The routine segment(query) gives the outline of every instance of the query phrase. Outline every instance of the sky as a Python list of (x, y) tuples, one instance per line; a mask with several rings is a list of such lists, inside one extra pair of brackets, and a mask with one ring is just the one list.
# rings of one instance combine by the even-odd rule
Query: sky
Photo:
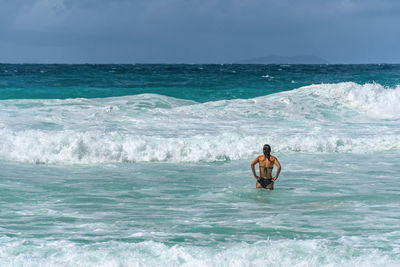
[(143, 0), (0, 0), (0, 62), (5, 63), (229, 63), (246, 59), (273, 55), (284, 56), (313, 55), (321, 57), (332, 63), (400, 63), (400, 1), (396, 0)]

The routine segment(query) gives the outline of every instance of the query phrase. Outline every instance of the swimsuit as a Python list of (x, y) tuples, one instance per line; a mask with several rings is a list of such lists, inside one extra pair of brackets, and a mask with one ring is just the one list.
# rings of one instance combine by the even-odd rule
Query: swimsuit
[(261, 178), (258, 180), (257, 181), (263, 188), (265, 188), (272, 183), (273, 183), (272, 178)]
[[(262, 177), (258, 180), (257, 179), (258, 184), (259, 182), (260, 184), (263, 188), (265, 188), (272, 183), (273, 183), (272, 178), (264, 178)], [(273, 167), (269, 167), (261, 166), (265, 169), (271, 169), (272, 171)]]

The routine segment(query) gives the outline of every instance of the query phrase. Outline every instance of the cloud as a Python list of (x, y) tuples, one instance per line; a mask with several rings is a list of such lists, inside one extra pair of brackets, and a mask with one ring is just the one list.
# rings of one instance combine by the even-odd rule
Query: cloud
[[(376, 58), (384, 56), (400, 57), (399, 53), (390, 44), (400, 42), (398, 26), (399, 22), (400, 2), (392, 0), (341, 0), (331, 1), (309, 0), (123, 0), (16, 0), (12, 1), (0, 0), (0, 41), (15, 45), (37, 47), (36, 51), (41, 51), (41, 47), (65, 47), (66, 54), (91, 55), (91, 60), (104, 59), (108, 60), (125, 58), (145, 62), (187, 62), (232, 61), (271, 54), (289, 55), (304, 54), (315, 54), (326, 58), (332, 62), (345, 59), (360, 60), (364, 53), (375, 54)], [(10, 50), (11, 45), (7, 45), (8, 50), (0, 54), (16, 53)], [(377, 40), (383, 41), (377, 45)], [(41, 56), (46, 57), (46, 51)]]
[(26, 4), (20, 10), (15, 17), (13, 24), (14, 29), (32, 30), (39, 29), (43, 30), (50, 29), (57, 27), (63, 24), (68, 23), (67, 19), (68, 17), (67, 10), (64, 4), (64, 0), (38, 0), (38, 1)]

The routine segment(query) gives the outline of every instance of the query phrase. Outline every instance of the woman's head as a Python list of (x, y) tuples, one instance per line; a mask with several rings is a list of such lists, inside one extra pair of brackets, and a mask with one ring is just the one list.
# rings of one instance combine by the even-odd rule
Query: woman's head
[(271, 149), (270, 145), (266, 144), (263, 146), (263, 154), (269, 159), (271, 151)]

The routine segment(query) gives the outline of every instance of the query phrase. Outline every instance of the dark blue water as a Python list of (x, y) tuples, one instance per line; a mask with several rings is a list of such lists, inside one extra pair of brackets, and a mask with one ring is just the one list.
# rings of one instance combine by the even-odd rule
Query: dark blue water
[(146, 65), (82, 65), (0, 64), (0, 99), (19, 99), (34, 98), (39, 99), (64, 98), (94, 98), (152, 93), (204, 102), (225, 99), (250, 98), (292, 89), (311, 84), (346, 82), (350, 81), (361, 84), (376, 82), (384, 86), (392, 87), (400, 83), (400, 65)]

